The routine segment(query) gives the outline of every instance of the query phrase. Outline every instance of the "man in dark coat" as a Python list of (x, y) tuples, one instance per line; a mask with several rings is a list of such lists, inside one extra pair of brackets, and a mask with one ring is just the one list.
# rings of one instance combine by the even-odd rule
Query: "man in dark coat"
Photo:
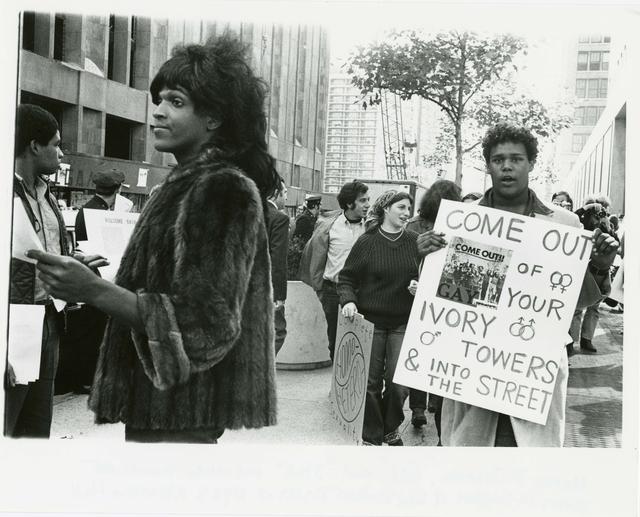
[(75, 224), (75, 229), (76, 241), (83, 241), (87, 240), (87, 236), (84, 213), (84, 209), (114, 210), (117, 195), (124, 183), (125, 179), (124, 173), (116, 169), (105, 171), (99, 171), (93, 174), (92, 180), (95, 185), (95, 194), (80, 210), (77, 216)]
[[(59, 377), (68, 372), (71, 387), (74, 392), (80, 394), (89, 394), (97, 362), (99, 348), (107, 322), (107, 315), (94, 307), (85, 304), (74, 310), (68, 312), (67, 319), (67, 329), (62, 341), (61, 367)], [(84, 241), (88, 239), (86, 230), (84, 209), (109, 210), (114, 210), (116, 197), (125, 180), (124, 172), (114, 169), (105, 171), (98, 171), (93, 174), (92, 181), (95, 185), (95, 194), (80, 210), (76, 218), (75, 227), (76, 241)]]
[(305, 198), (305, 206), (302, 213), (296, 219), (295, 224), (295, 228), (293, 232), (293, 238), (298, 238), (302, 249), (306, 243), (311, 237), (313, 233), (320, 209), (321, 203), (321, 196), (317, 195), (307, 194)]
[(276, 355), (283, 346), (286, 336), (285, 302), (287, 293), (287, 261), (289, 234), (289, 217), (281, 211), (286, 200), (287, 192), (285, 184), (281, 181), (281, 190), (272, 198), (268, 199), (267, 206), (266, 222), (271, 262), (271, 271), (274, 301), (275, 347)]

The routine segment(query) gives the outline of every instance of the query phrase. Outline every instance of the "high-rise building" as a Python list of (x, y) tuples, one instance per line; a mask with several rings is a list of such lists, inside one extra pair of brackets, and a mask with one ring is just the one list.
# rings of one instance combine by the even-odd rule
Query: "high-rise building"
[(378, 127), (380, 123), (379, 106), (370, 106), (365, 111), (359, 101), (360, 93), (351, 83), (351, 79), (347, 74), (337, 73), (331, 73), (329, 81), (328, 123), (326, 157), (324, 175), (324, 191), (328, 193), (337, 193), (345, 182), (359, 178), (373, 178), (376, 167), (376, 159), (377, 139), (379, 135)]
[(157, 19), (118, 15), (104, 16), (76, 14), (25, 12), (21, 18), (18, 96), (20, 102), (37, 104), (52, 112), (60, 124), (65, 156), (64, 179), (58, 189), (60, 195), (76, 207), (92, 194), (91, 172), (116, 166), (124, 171), (130, 188), (124, 193), (140, 205), (149, 189), (165, 177), (174, 158), (154, 150), (151, 130), (153, 107), (148, 90), (151, 80), (176, 44), (200, 43), (227, 30), (232, 31), (249, 47), (252, 67), (270, 86), (268, 113), (268, 142), (270, 151), (277, 160), (277, 169), (290, 187), (290, 204), (296, 205), (306, 192), (321, 192), (325, 140), (329, 55), (326, 29), (311, 25), (279, 26), (269, 24)]
[(593, 129), (604, 110), (607, 102), (609, 82), (608, 78), (609, 72), (611, 37), (603, 34), (581, 35), (574, 44), (569, 46), (566, 53), (567, 81), (566, 85), (570, 92), (574, 92), (576, 100), (573, 126), (561, 132), (558, 138), (557, 157), (558, 177), (564, 177), (573, 165), (588, 139)]

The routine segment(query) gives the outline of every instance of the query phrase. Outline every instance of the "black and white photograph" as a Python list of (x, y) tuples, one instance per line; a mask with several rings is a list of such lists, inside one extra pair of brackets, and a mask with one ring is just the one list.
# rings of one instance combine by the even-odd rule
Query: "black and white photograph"
[(504, 248), (489, 245), (458, 237), (454, 237), (450, 243), (438, 287), (437, 296), (441, 298), (450, 300), (475, 307), (479, 305), (497, 308), (509, 267), (512, 251)]
[[(639, 333), (635, 321), (638, 266), (633, 227), (637, 222), (640, 116), (640, 5), (499, 2), (363, 1), (124, 3), (96, 6), (65, 1), (12, 3), (3, 22), (4, 180), (1, 191), (5, 225), (0, 321), (3, 330), (0, 459), (5, 466), (0, 514), (271, 515), (634, 515), (638, 511)], [(413, 353), (401, 354), (419, 285), (432, 278), (441, 302), (455, 302), (458, 318), (495, 313), (508, 296), (504, 280), (517, 264), (511, 249), (433, 230), (442, 200), (491, 208), (502, 217), (533, 218), (586, 231), (592, 248), (583, 276), (555, 275), (558, 291), (572, 283), (579, 296), (558, 333), (553, 386), (548, 387), (549, 414), (541, 424), (393, 382), (396, 368), (418, 372), (420, 347), (444, 339), (434, 326)], [(332, 403), (338, 371), (357, 395), (358, 417), (337, 416)], [(346, 322), (367, 329), (356, 373), (341, 347)], [(446, 253), (442, 269), (424, 267), (430, 253)], [(436, 323), (451, 325), (450, 314), (430, 306)], [(558, 253), (571, 245), (558, 239)], [(30, 498), (42, 486), (43, 500)]]

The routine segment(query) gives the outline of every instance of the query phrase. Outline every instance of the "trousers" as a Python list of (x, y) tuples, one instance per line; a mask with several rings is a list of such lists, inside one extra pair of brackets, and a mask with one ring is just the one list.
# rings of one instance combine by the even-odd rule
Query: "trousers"
[(39, 375), (37, 380), (26, 385), (6, 386), (5, 397), (5, 423), (4, 432), (5, 436), (17, 438), (25, 437), (34, 438), (49, 438), (53, 411), (54, 382), (58, 363), (59, 331), (59, 317), (52, 303), (45, 306), (45, 313), (43, 327)]
[(283, 305), (274, 310), (274, 316), (275, 340), (275, 354), (277, 355), (279, 351), (284, 344), (287, 333), (286, 325), (285, 310), (285, 306)]
[(320, 299), (327, 325), (328, 348), (331, 361), (333, 362), (337, 329), (337, 323), (339, 304), (339, 297), (337, 293), (336, 283), (327, 280), (323, 280), (322, 289), (320, 292)]
[(400, 352), (403, 338), (406, 328), (406, 324), (392, 329), (384, 329), (374, 328), (366, 396), (362, 440), (377, 445), (381, 445), (386, 435), (397, 430), (404, 419), (403, 407), (409, 393), (409, 389), (392, 381)]

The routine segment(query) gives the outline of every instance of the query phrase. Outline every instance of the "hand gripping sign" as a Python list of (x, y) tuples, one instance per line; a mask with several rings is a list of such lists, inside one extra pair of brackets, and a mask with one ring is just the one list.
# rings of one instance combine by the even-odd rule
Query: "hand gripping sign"
[(584, 230), (481, 206), (442, 200), (434, 230), (445, 233), (448, 246), (426, 257), (393, 382), (541, 424), (546, 421), (568, 329), (572, 318), (591, 251), (590, 233)]
[(339, 311), (330, 399), (333, 415), (347, 438), (357, 444), (361, 444), (367, 384), (374, 325), (357, 313), (352, 322), (346, 318)]

